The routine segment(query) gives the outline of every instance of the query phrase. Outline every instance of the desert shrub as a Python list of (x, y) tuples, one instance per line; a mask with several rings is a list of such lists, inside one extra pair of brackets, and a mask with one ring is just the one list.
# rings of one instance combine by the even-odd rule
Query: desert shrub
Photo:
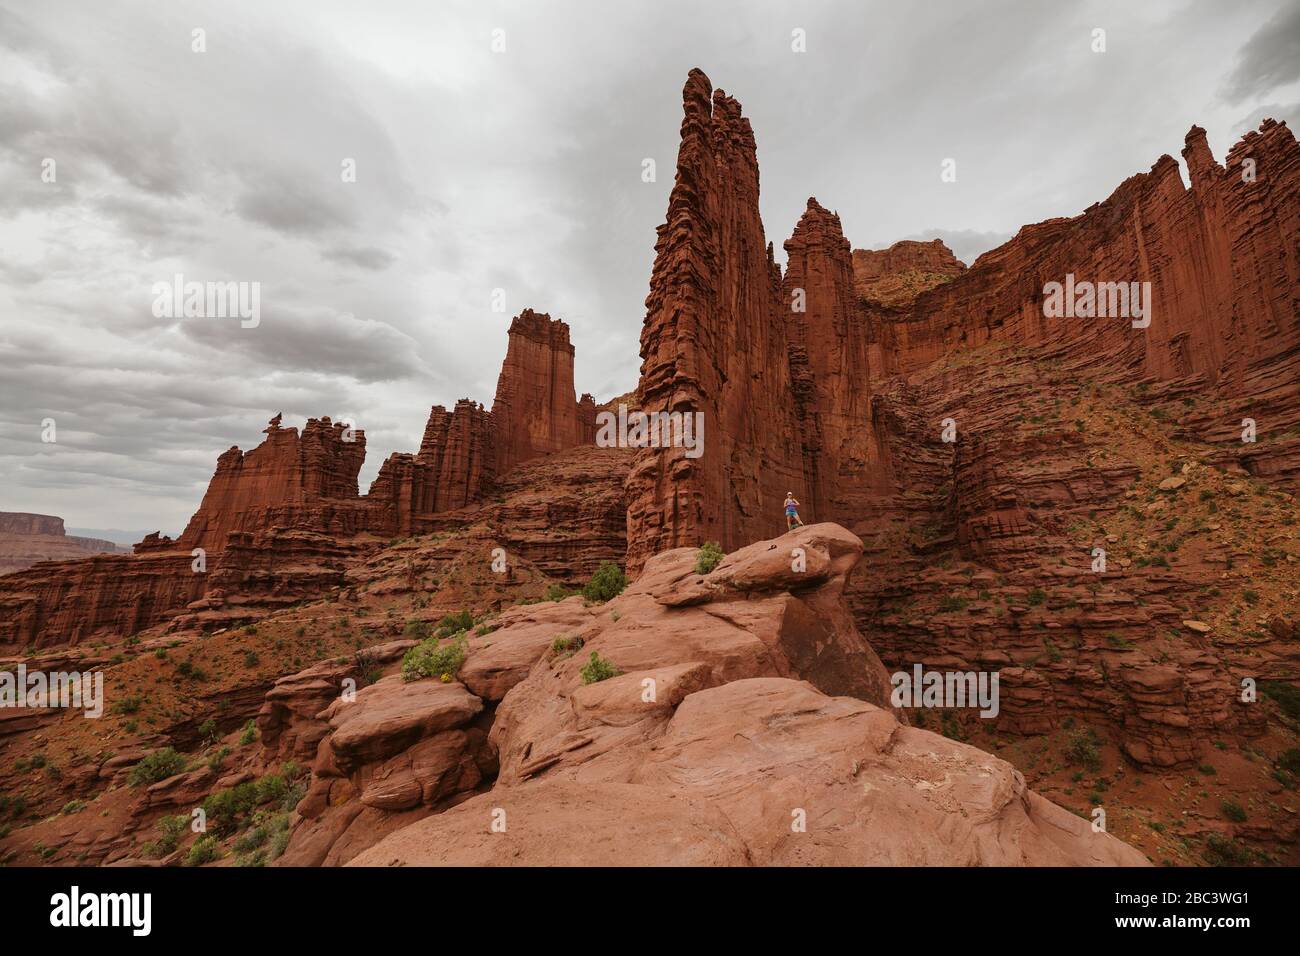
[(412, 619), (407, 621), (403, 630), (404, 636), (421, 640), (427, 639), (431, 633), (431, 626), (429, 622), (421, 620)]
[(187, 867), (199, 866), (215, 860), (218, 856), (219, 848), (215, 837), (211, 835), (205, 835), (195, 842), (187, 854), (184, 862)]
[(454, 677), (467, 657), (467, 641), (464, 635), (460, 634), (449, 643), (440, 647), (440, 639), (435, 637), (424, 641), (407, 651), (402, 662), (401, 671), (403, 680), (412, 681), (427, 677), (437, 677), (449, 680)]
[(613, 677), (619, 676), (622, 672), (615, 667), (610, 661), (600, 657), (596, 651), (592, 651), (588, 662), (581, 667), (580, 672), (584, 684), (590, 684), (600, 682)]
[(208, 768), (214, 772), (220, 770), (225, 759), (230, 753), (229, 747), (223, 747), (209, 755), (207, 762)]
[(283, 800), (288, 791), (288, 784), (284, 777), (278, 774), (268, 774), (256, 783), (257, 791), (257, 802), (260, 804), (264, 803), (279, 802)]
[(1249, 851), (1232, 839), (1212, 832), (1207, 838), (1206, 843), (1205, 860), (1215, 866), (1242, 866), (1251, 863), (1251, 855)]
[(562, 601), (574, 595), (571, 591), (562, 585), (558, 584), (553, 584), (548, 586), (545, 595), (545, 601)]
[(183, 756), (170, 747), (166, 747), (149, 754), (133, 767), (128, 777), (128, 783), (132, 786), (138, 786), (152, 784), (172, 776), (184, 770), (186, 762)]
[(1037, 606), (1043, 604), (1047, 596), (1046, 592), (1042, 588), (1035, 587), (1028, 592), (1027, 601), (1032, 606)]
[(125, 697), (114, 704), (110, 711), (113, 713), (127, 715), (138, 712), (143, 702), (143, 697), (136, 695)]
[(214, 719), (210, 718), (203, 721), (197, 729), (199, 735), (202, 740), (209, 740), (215, 738), (217, 733), (217, 726)]
[(589, 601), (603, 603), (608, 601), (622, 593), (628, 583), (624, 571), (614, 561), (606, 561), (601, 563), (589, 582), (583, 589), (583, 596)]
[(473, 617), (467, 609), (444, 616), (439, 623), (435, 632), (437, 637), (448, 637), (463, 631), (469, 630), (473, 625)]
[(949, 613), (963, 610), (967, 605), (966, 599), (956, 595), (946, 595), (941, 600), (939, 604), (939, 611), (942, 613)]
[(1293, 720), (1300, 720), (1300, 689), (1294, 685), (1281, 681), (1260, 682), (1259, 688), (1264, 694), (1277, 703), (1285, 715)]
[(1277, 766), (1287, 772), (1293, 774), (1300, 774), (1300, 748), (1289, 748), (1277, 757)]
[(1089, 729), (1080, 729), (1070, 733), (1067, 739), (1066, 756), (1072, 764), (1081, 765), (1090, 770), (1097, 770), (1101, 764), (1101, 758), (1097, 743), (1096, 735)]
[(156, 859), (166, 856), (175, 851), (184, 833), (189, 821), (189, 817), (181, 815), (160, 818), (156, 824), (159, 834), (158, 839), (147, 843), (143, 846), (142, 851), (147, 858)]
[(701, 575), (708, 574), (721, 562), (725, 555), (719, 544), (714, 541), (708, 541), (697, 551), (696, 572)]
[(1245, 822), (1247, 818), (1247, 814), (1244, 808), (1239, 804), (1233, 801), (1227, 800), (1221, 801), (1221, 810), (1224, 816), (1232, 822), (1241, 823)]

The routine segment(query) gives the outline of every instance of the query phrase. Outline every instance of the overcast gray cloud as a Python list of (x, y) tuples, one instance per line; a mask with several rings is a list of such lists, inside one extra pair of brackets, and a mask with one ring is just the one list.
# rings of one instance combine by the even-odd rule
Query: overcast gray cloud
[[(944, 238), (967, 264), (1029, 222), (1078, 213), (1167, 152), (1177, 156), (1188, 126), (1202, 124), (1220, 158), (1249, 119), (1294, 116), (1299, 96), (1296, 5), (1274, 0), (1195, 2), (780, 3), (773, 0), (487, 3), (477, 0), (350, 3), (343, 0), (0, 3), (0, 509), (58, 513), (72, 526), (180, 529), (197, 503), (219, 453), (233, 444), (252, 448), (272, 413), (297, 426), (308, 416), (355, 417), (368, 435), (364, 488), (389, 452), (417, 448), (429, 406), (467, 397), (490, 403), (512, 313), (533, 306), (572, 324), (579, 389), (606, 398), (633, 387), (655, 234), (672, 184), (684, 76), (695, 65), (742, 102), (758, 137), (764, 223), (779, 252), (811, 194), (839, 212), (854, 247), (878, 249), (902, 238)], [(155, 317), (150, 289), (178, 274), (195, 281), (260, 282), (262, 322)], [(939, 183), (940, 161), (957, 160), (958, 182)], [(57, 420), (58, 443), (40, 442), (42, 419)], [(1090, 51), (1093, 28), (1107, 30), (1107, 53)], [(791, 52), (793, 29), (806, 30), (807, 53)], [(505, 289), (507, 313), (491, 311), (492, 290)], [(642, 182), (643, 159), (657, 161), (657, 180)], [(492, 30), (504, 30), (505, 52), (491, 52)], [(206, 52), (192, 50), (193, 30), (205, 30)]]

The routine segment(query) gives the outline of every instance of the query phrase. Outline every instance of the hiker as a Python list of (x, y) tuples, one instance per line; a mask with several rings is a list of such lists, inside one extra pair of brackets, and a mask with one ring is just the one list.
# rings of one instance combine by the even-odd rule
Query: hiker
[(798, 514), (798, 509), (799, 503), (794, 497), (792, 492), (787, 492), (784, 504), (786, 518), (789, 532), (803, 526)]

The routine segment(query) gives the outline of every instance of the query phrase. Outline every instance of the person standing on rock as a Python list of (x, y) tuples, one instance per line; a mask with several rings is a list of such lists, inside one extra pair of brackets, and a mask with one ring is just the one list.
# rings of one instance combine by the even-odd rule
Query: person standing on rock
[(792, 492), (788, 492), (784, 504), (785, 512), (789, 532), (804, 525), (799, 517), (798, 510), (799, 503), (794, 497)]

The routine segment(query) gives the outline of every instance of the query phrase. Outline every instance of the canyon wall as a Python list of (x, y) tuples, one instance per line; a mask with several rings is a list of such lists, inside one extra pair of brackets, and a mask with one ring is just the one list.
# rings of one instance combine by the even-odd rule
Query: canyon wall
[(117, 553), (122, 550), (114, 542), (102, 539), (66, 535), (62, 517), (25, 513), (0, 512), (0, 575), (16, 572), (42, 561), (71, 559), (97, 553)]
[(345, 506), (337, 512), (330, 502), (346, 502), (358, 496), (357, 476), (365, 457), (365, 434), (359, 429), (351, 429), (326, 417), (308, 420), (300, 436), (297, 428), (282, 428), (279, 414), (269, 422), (263, 442), (247, 453), (234, 446), (221, 455), (203, 500), (176, 543), (181, 548), (220, 552), (231, 532), (251, 532), (273, 527), (295, 527), (349, 534), (359, 531), (356, 511)]

